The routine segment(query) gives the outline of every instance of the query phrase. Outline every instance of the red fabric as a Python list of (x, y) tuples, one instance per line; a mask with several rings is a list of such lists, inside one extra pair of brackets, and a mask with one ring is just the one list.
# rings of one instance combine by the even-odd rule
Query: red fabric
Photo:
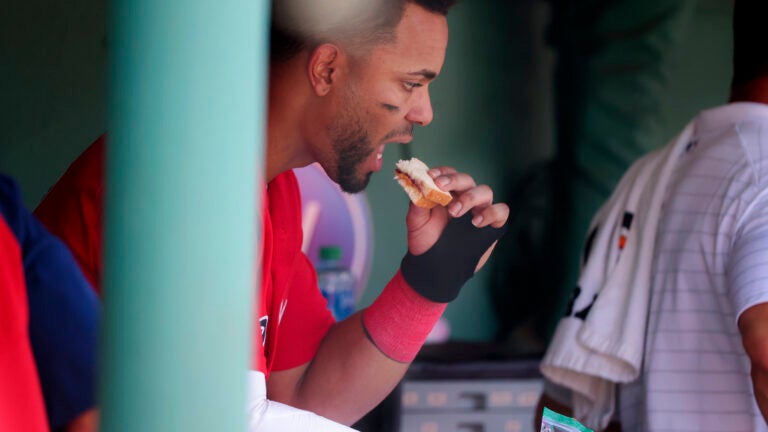
[(29, 340), (28, 323), (29, 318), (21, 250), (14, 235), (4, 220), (0, 216), (0, 432), (10, 432), (23, 431), (27, 432), (48, 431), (48, 423), (36, 367)]
[[(280, 175), (271, 182), (264, 194), (264, 205), (262, 239), (262, 285), (260, 314), (255, 314), (253, 367), (267, 374), (271, 370), (285, 370), (301, 365), (312, 359), (322, 338), (333, 323), (333, 319), (318, 288), (316, 274), (311, 264), (301, 251), (302, 234), (300, 193), (295, 175), (290, 171)], [(62, 239), (71, 249), (82, 269), (97, 291), (101, 294), (102, 250), (102, 213), (106, 138), (102, 135), (73, 163), (36, 209), (35, 214), (49, 230)], [(269, 317), (263, 354), (259, 318)], [(286, 305), (281, 321), (280, 310), (284, 300)], [(276, 345), (279, 339), (281, 343), (279, 352)]]
[(53, 233), (62, 239), (69, 247), (86, 277), (97, 292), (101, 295), (102, 247), (102, 213), (105, 153), (106, 138), (102, 135), (71, 165), (62, 177), (47, 194), (33, 214)]
[(366, 332), (371, 340), (381, 352), (392, 359), (400, 362), (409, 363), (413, 360), (446, 307), (448, 303), (436, 303), (428, 300), (414, 291), (403, 278), (399, 270), (379, 296), (363, 313), (363, 322)]
[[(318, 289), (316, 272), (308, 259), (301, 251), (302, 238), (300, 193), (295, 175), (291, 170), (276, 177), (269, 185), (263, 196), (264, 210), (262, 237), (262, 303), (259, 318), (260, 324), (267, 317), (266, 341), (262, 355), (258, 352), (259, 344), (254, 344), (257, 350), (254, 354), (254, 368), (267, 373), (272, 370), (283, 370), (302, 365), (312, 359), (323, 337), (334, 322), (332, 316), (326, 307), (326, 301)], [(261, 330), (260, 326), (253, 330), (258, 334)]]

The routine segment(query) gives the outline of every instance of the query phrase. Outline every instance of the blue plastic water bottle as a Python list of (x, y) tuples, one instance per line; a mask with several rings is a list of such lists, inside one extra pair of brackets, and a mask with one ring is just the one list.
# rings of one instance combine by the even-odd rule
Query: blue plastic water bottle
[(342, 320), (355, 312), (355, 301), (354, 292), (355, 278), (347, 268), (345, 268), (341, 262), (341, 248), (337, 246), (322, 246), (319, 252), (320, 260), (317, 266), (318, 280), (319, 287), (323, 295), (327, 301), (327, 306), (337, 320)]

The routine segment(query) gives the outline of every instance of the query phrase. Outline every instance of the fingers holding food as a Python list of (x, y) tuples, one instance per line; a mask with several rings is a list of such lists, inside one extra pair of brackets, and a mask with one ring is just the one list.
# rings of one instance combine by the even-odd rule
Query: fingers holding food
[(429, 168), (423, 162), (416, 158), (408, 160), (400, 160), (396, 165), (395, 174), (395, 178), (403, 189), (404, 189), (414, 205), (425, 208), (432, 208), (438, 205), (444, 206), (451, 202), (453, 198), (451, 194), (439, 188), (435, 183), (432, 177), (428, 174)]

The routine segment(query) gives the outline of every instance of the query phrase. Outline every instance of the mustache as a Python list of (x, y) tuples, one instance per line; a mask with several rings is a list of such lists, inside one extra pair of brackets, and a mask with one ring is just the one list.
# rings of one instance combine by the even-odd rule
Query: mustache
[(389, 132), (384, 138), (385, 141), (394, 138), (402, 136), (407, 136), (409, 137), (413, 135), (414, 126), (411, 124), (400, 129), (394, 130)]

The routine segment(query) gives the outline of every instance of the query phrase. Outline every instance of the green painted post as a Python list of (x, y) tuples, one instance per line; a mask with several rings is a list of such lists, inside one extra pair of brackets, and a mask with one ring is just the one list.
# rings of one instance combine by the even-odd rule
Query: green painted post
[(112, 3), (110, 35), (111, 65), (110, 135), (107, 168), (105, 299), (100, 387), (103, 431), (207, 431), (245, 431), (245, 382), (251, 349), (250, 338), (259, 214), (259, 199), (265, 117), (269, 4), (266, 0), (117, 0)]

